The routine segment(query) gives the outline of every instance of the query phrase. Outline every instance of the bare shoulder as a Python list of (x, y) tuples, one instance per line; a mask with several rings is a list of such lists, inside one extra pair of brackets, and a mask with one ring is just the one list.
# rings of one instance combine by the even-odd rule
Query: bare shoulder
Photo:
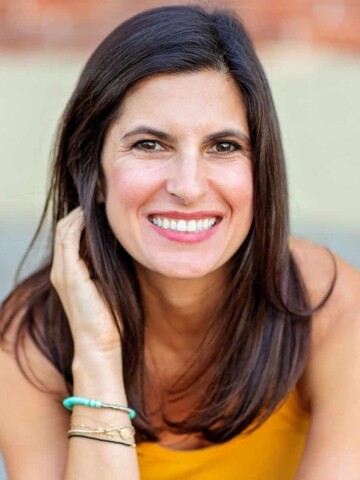
[[(340, 403), (346, 400), (346, 395), (355, 395), (351, 387), (358, 383), (358, 398), (360, 398), (360, 381), (355, 381), (354, 374), (360, 379), (360, 272), (340, 257), (331, 252), (327, 248), (309, 241), (298, 238), (292, 238), (290, 242), (290, 248), (299, 267), (309, 294), (312, 308), (318, 305), (330, 288), (335, 272), (336, 265), (337, 278), (333, 291), (325, 305), (313, 315), (311, 341), (309, 354), (303, 376), (299, 384), (304, 401), (309, 404), (312, 411), (323, 409), (324, 405), (328, 403), (330, 397)], [(349, 392), (345, 394), (347, 387)]]
[[(337, 271), (337, 280), (333, 291), (325, 306), (313, 315), (310, 348), (303, 375), (299, 383), (299, 392), (310, 411), (310, 425), (300, 466), (295, 479), (311, 478), (358, 479), (360, 470), (360, 418), (359, 414), (360, 400), (360, 272), (335, 254), (334, 258)], [(329, 287), (334, 274), (329, 252), (321, 246), (298, 239), (292, 239), (290, 244), (310, 295), (312, 306), (316, 305)]]
[[(25, 377), (19, 366), (14, 347), (16, 339), (15, 328), (11, 328), (7, 333), (4, 339), (0, 344), (0, 383), (6, 395), (0, 395), (0, 445), (9, 478), (34, 480), (38, 478), (59, 479), (63, 478), (63, 473), (67, 451), (67, 432), (70, 418), (69, 413), (61, 404), (61, 398), (66, 395), (66, 386), (62, 377), (49, 360), (41, 354), (30, 338), (22, 337), (23, 346), (20, 350), (20, 356), (21, 364), (31, 381)], [(1, 316), (0, 320), (4, 321), (4, 311)]]
[(354, 329), (358, 323), (360, 329), (360, 320), (355, 314), (360, 315), (360, 273), (357, 269), (322, 245), (297, 237), (292, 237), (290, 241), (290, 247), (304, 280), (309, 296), (312, 308), (316, 307), (325, 296), (331, 285), (336, 271), (336, 281), (333, 291), (325, 305), (313, 317), (313, 341), (318, 344), (323, 343), (328, 335), (332, 335), (335, 330), (338, 334), (342, 328), (348, 331), (349, 323), (353, 323)]

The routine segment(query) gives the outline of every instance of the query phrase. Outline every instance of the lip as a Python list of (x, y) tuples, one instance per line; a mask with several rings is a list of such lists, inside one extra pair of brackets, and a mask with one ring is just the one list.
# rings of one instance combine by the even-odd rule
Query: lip
[(217, 219), (221, 218), (225, 215), (218, 211), (204, 211), (190, 212), (168, 211), (157, 211), (152, 213), (147, 216), (154, 217), (158, 216), (175, 219), (194, 220), (198, 220), (202, 219), (207, 218), (217, 217)]

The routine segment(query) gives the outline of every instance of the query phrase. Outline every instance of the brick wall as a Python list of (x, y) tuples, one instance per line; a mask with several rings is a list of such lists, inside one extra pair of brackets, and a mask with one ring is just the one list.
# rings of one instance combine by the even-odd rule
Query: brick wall
[[(66, 48), (93, 47), (114, 27), (124, 19), (139, 11), (159, 5), (179, 4), (178, 0), (173, 1), (145, 0), (102, 0), (0, 0), (0, 48), (13, 48), (55, 47)], [(243, 18), (255, 41), (265, 41), (279, 39), (301, 41), (318, 44), (326, 44), (360, 53), (360, 0), (226, 0), (223, 4), (235, 8)], [(206, 5), (216, 4), (211, 0), (205, 0)]]

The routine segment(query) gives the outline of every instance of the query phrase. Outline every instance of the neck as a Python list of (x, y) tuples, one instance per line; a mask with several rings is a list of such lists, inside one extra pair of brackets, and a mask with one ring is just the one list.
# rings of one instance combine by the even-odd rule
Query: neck
[(157, 349), (161, 349), (182, 357), (196, 350), (208, 326), (211, 314), (221, 298), (225, 281), (224, 271), (220, 269), (201, 279), (182, 279), (168, 278), (137, 265), (138, 276), (143, 298), (145, 317), (145, 343), (153, 345)]

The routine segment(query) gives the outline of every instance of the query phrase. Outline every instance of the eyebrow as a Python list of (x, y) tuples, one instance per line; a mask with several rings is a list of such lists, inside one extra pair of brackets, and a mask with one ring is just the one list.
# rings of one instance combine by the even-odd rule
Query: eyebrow
[[(121, 140), (140, 134), (149, 134), (157, 137), (165, 141), (173, 142), (177, 141), (175, 137), (163, 131), (149, 127), (144, 125), (140, 125), (126, 133), (125, 135), (121, 137)], [(250, 139), (245, 133), (238, 129), (229, 128), (208, 135), (204, 137), (204, 142), (210, 142), (217, 139), (221, 137), (226, 137), (231, 136), (236, 137), (240, 140), (250, 145)]]

